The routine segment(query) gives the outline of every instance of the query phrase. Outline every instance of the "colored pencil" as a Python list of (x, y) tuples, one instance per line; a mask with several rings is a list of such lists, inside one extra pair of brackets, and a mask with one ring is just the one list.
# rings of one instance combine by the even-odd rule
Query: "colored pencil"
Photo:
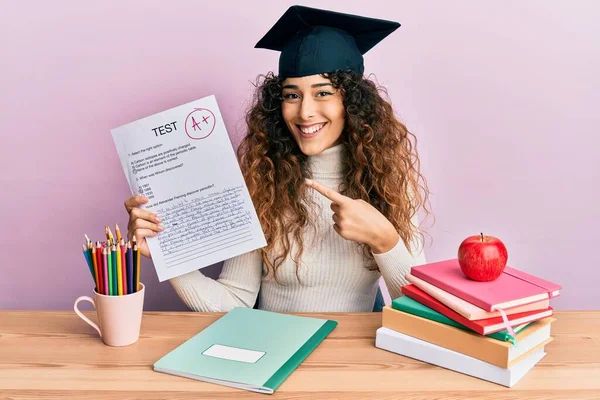
[(100, 294), (105, 294), (104, 285), (104, 276), (103, 261), (102, 248), (100, 244), (100, 242), (96, 242), (96, 254), (98, 269), (98, 285), (97, 292)]
[(141, 265), (140, 254), (140, 250), (138, 246), (136, 257), (137, 257), (136, 264), (136, 273), (135, 290), (136, 292), (140, 290), (140, 284), (139, 286), (140, 280), (140, 274), (141, 270), (140, 263)]
[(137, 259), (137, 253), (133, 250), (138, 248), (137, 247), (137, 240), (135, 235), (133, 235), (132, 238), (132, 245), (131, 243), (132, 251), (132, 258), (133, 264), (132, 262), (133, 274), (133, 282), (132, 284), (134, 292), (136, 291), (136, 285), (137, 277), (136, 279), (137, 269), (136, 263)]
[(120, 230), (117, 224), (115, 224), (116, 228), (115, 232), (117, 237), (117, 244), (120, 244), (122, 239), (121, 235)]
[(115, 291), (115, 295), (119, 295), (119, 289), (118, 291), (119, 285), (119, 278), (120, 274), (118, 270), (118, 265), (117, 261), (118, 259), (117, 254), (116, 247), (114, 244), (114, 236), (113, 238), (113, 244), (111, 248), (112, 248), (114, 259), (113, 259), (115, 275), (114, 278)]
[(94, 280), (95, 278), (93, 264), (92, 259), (91, 248), (87, 247), (89, 248), (86, 248), (87, 258), (88, 263), (89, 261), (89, 266), (90, 266), (93, 277)]
[(113, 243), (111, 247), (113, 256), (113, 262), (115, 275), (114, 276), (114, 281), (115, 295), (119, 295), (118, 288), (118, 281), (119, 273), (117, 263), (117, 259), (116, 248), (114, 244), (114, 235), (113, 237)]
[(136, 290), (136, 283), (137, 277), (136, 279), (137, 268), (136, 264), (137, 256), (136, 249), (137, 251), (137, 246), (134, 241), (131, 246), (132, 250), (132, 273), (133, 271), (132, 280), (132, 286), (134, 293)]
[(94, 278), (93, 276), (94, 282), (97, 278), (97, 272), (94, 267), (93, 262), (92, 248), (91, 243), (88, 246), (87, 250), (88, 254), (88, 257), (92, 266), (92, 270), (94, 274)]
[(128, 293), (134, 293), (133, 286), (134, 279), (133, 266), (133, 253), (130, 240), (127, 243), (127, 269)]
[(110, 241), (108, 241), (106, 246), (107, 252), (107, 262), (108, 262), (107, 266), (109, 273), (109, 287), (110, 295), (114, 295), (115, 293), (114, 280), (114, 274), (112, 260), (112, 255)]
[(123, 295), (122, 284), (122, 274), (121, 255), (120, 246), (117, 245), (115, 249), (116, 260), (117, 274), (117, 294), (119, 295)]
[(109, 239), (111, 246), (114, 242), (114, 237), (111, 230), (109, 226), (107, 226), (108, 235), (108, 239)]
[(126, 295), (130, 293), (128, 290), (127, 279), (127, 274), (126, 253), (126, 247), (122, 238), (120, 241), (121, 256), (122, 272), (122, 290), (124, 295)]
[[(116, 253), (114, 245), (111, 244), (110, 248), (109, 249), (111, 256), (112, 277), (113, 291), (113, 295), (118, 295), (118, 277), (117, 272), (116, 257)], [(111, 236), (112, 238), (112, 234), (111, 232)]]
[(83, 254), (89, 269), (92, 276), (92, 278), (94, 278), (93, 267), (91, 263), (91, 260), (89, 256), (88, 249), (87, 250), (84, 244), (83, 247)]
[(113, 286), (114, 276), (113, 278), (112, 260), (112, 256), (110, 246), (106, 246), (107, 254), (107, 263), (109, 286), (109, 291), (108, 295), (113, 295), (114, 293)]
[(137, 248), (137, 244), (134, 243), (132, 247), (133, 259), (133, 286), (134, 292), (137, 291), (137, 275), (138, 271), (137, 260), (137, 254), (138, 250)]
[(108, 266), (108, 253), (107, 248), (103, 246), (102, 248), (103, 252), (103, 265), (104, 279), (104, 283), (105, 295), (111, 295), (111, 286), (110, 284), (111, 280), (110, 269)]
[(91, 258), (94, 270), (95, 280), (94, 278), (95, 290), (98, 291), (99, 284), (98, 279), (99, 281), (98, 268), (97, 263), (96, 250), (95, 246), (92, 245), (91, 254)]

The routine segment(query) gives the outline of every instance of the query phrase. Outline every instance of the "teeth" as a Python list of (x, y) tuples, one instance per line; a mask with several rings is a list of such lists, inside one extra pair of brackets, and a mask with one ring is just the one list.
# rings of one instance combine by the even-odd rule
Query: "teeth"
[(320, 125), (316, 125), (306, 128), (300, 127), (300, 129), (303, 133), (307, 134), (311, 134), (316, 132), (320, 130), (323, 126), (325, 124), (318, 124)]

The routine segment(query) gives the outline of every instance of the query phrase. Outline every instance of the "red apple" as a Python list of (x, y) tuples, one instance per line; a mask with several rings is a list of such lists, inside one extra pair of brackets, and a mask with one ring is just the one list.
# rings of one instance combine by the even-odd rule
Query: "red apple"
[(480, 235), (467, 237), (460, 245), (458, 251), (458, 262), (463, 273), (469, 278), (473, 280), (485, 282), (492, 281), (498, 278), (502, 273), (507, 263), (508, 256), (506, 247), (500, 239), (492, 236), (484, 236), (482, 232)]

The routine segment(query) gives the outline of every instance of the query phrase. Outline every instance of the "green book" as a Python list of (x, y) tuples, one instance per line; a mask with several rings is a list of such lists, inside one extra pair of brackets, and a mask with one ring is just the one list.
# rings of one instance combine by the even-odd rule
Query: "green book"
[(155, 371), (256, 392), (272, 394), (277, 388), (325, 338), (337, 325), (337, 321), (276, 313), (237, 306), (212, 324), (161, 358), (154, 365)]
[[(415, 300), (407, 296), (402, 296), (392, 301), (392, 308), (401, 311), (441, 323), (471, 332), (475, 332), (473, 330), (455, 321)], [(511, 341), (510, 333), (506, 330), (502, 330), (485, 336), (505, 342)], [(531, 323), (526, 323), (512, 328), (517, 333), (526, 328)]]

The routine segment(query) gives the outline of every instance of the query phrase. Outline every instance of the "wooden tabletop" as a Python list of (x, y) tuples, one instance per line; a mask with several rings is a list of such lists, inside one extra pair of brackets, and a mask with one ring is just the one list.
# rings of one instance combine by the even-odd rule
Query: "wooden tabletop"
[[(586, 312), (555, 312), (557, 320), (552, 326), (553, 342), (546, 347), (548, 355), (515, 386), (508, 388), (378, 349), (374, 345), (375, 330), (381, 326), (381, 313), (355, 313), (299, 314), (337, 320), (340, 324), (270, 397), (274, 399), (453, 399), (465, 397), (473, 399), (600, 399), (600, 311)], [(0, 399), (34, 398), (113, 399), (141, 398), (145, 399), (250, 398), (264, 399), (268, 396), (155, 372), (151, 369), (154, 362), (214, 321), (223, 314), (183, 312), (145, 312), (140, 340), (129, 347), (115, 348), (104, 345), (96, 332), (72, 312), (22, 311), (0, 311)], [(94, 313), (87, 312), (88, 316), (96, 320)]]

